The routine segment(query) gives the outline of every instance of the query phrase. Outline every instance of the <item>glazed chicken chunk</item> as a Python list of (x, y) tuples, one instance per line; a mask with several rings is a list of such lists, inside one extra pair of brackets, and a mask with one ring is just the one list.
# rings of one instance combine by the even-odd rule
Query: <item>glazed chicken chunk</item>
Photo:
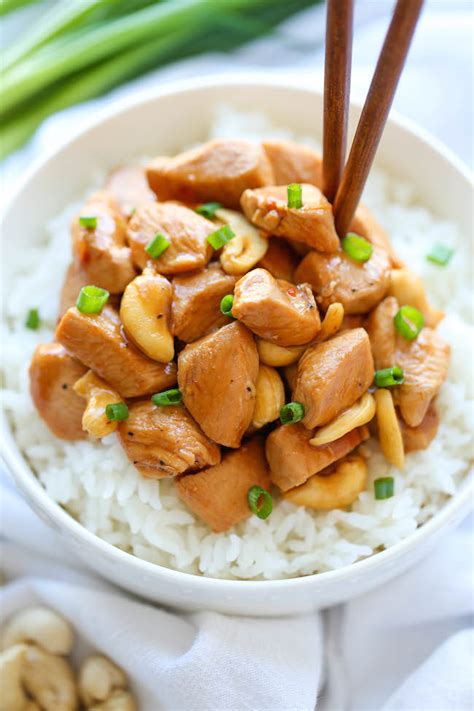
[(297, 256), (291, 247), (284, 240), (277, 238), (268, 238), (269, 245), (267, 251), (264, 256), (257, 265), (257, 267), (265, 269), (277, 279), (283, 279), (290, 282), (294, 282), (294, 273), (298, 264), (298, 260)]
[(220, 447), (207, 438), (183, 406), (156, 406), (150, 400), (135, 402), (129, 406), (129, 418), (119, 424), (118, 431), (121, 443), (129, 458), (144, 477), (153, 478), (173, 477), (186, 472), (194, 471), (220, 463)]
[(281, 279), (275, 279), (266, 269), (254, 269), (241, 278), (235, 286), (232, 313), (234, 317), (241, 321), (254, 333), (264, 339), (280, 346), (294, 346), (303, 345), (311, 341), (321, 328), (320, 317), (310, 287), (306, 284), (294, 285)]
[(225, 531), (251, 515), (247, 500), (248, 491), (252, 486), (257, 485), (268, 490), (271, 484), (265, 455), (263, 438), (255, 437), (244, 443), (237, 451), (230, 451), (223, 455), (221, 463), (199, 472), (181, 477), (176, 482), (177, 491), (180, 497), (192, 511), (210, 526), (214, 532)]
[(419, 425), (415, 427), (409, 427), (401, 418), (399, 421), (404, 447), (404, 451), (407, 453), (414, 451), (423, 450), (427, 448), (436, 435), (439, 427), (439, 416), (433, 403), (431, 403), (423, 419)]
[(148, 202), (152, 202), (156, 200), (154, 192), (150, 189), (144, 169), (139, 166), (121, 166), (112, 171), (109, 175), (106, 182), (105, 187), (112, 195), (124, 216), (128, 219), (136, 208), (142, 204)]
[(55, 436), (68, 440), (77, 440), (87, 437), (82, 428), (82, 418), (85, 407), (85, 403), (73, 390), (74, 383), (83, 376), (87, 369), (83, 364), (71, 357), (60, 343), (50, 343), (37, 346), (32, 359), (29, 372), (30, 380), (30, 390), (33, 401), (39, 413)]
[(223, 327), (217, 331), (185, 347), (178, 357), (178, 381), (185, 405), (205, 433), (217, 443), (234, 448), (238, 447), (244, 434), (251, 422), (255, 407), (256, 385), (258, 373), (258, 353), (252, 334), (242, 323), (234, 322)]
[(271, 184), (273, 180), (273, 172), (269, 161), (263, 149), (259, 146), (243, 140), (217, 139), (171, 158), (157, 157), (147, 167), (147, 175), (150, 186), (160, 200), (178, 199), (186, 203), (216, 201), (230, 208), (239, 208), (241, 193), (246, 189)]
[(302, 184), (302, 208), (288, 208), (287, 185), (271, 186), (246, 190), (242, 195), (241, 202), (242, 208), (249, 221), (261, 229), (275, 236), (286, 237), (323, 252), (335, 252), (339, 247), (339, 239), (335, 230), (331, 205), (319, 189), (309, 184)]
[(304, 145), (290, 141), (284, 140), (271, 140), (262, 142), (263, 148), (271, 164), (274, 175), (274, 181), (276, 185), (285, 185), (293, 183), (308, 183), (320, 188), (322, 187), (322, 159), (320, 155), (310, 148)]
[(62, 318), (57, 328), (56, 337), (68, 352), (110, 384), (123, 397), (135, 397), (163, 390), (170, 387), (176, 383), (176, 366), (173, 362), (164, 364), (153, 361), (148, 358), (130, 342), (126, 339), (118, 313), (112, 307), (106, 306), (100, 314), (83, 314), (75, 307), (70, 308)]

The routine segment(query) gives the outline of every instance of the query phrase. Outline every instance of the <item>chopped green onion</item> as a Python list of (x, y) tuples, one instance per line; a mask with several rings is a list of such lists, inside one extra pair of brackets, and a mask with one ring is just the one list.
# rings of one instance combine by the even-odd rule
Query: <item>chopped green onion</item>
[(109, 421), (120, 421), (128, 419), (129, 413), (128, 408), (126, 404), (122, 402), (115, 403), (106, 405), (106, 416)]
[(391, 498), (394, 494), (394, 481), (393, 477), (385, 477), (374, 480), (374, 491), (376, 500), (381, 500)]
[(394, 323), (397, 330), (403, 338), (410, 341), (416, 339), (424, 325), (424, 318), (420, 311), (414, 307), (406, 305), (400, 308), (394, 318)]
[(110, 294), (107, 290), (89, 284), (88, 286), (82, 287), (76, 302), (76, 307), (81, 313), (88, 314), (96, 314), (100, 313), (107, 302)]
[(234, 295), (229, 294), (224, 296), (220, 303), (220, 309), (222, 314), (230, 318), (233, 318), (232, 314), (232, 310), (234, 298)]
[(218, 202), (210, 202), (203, 204), (199, 205), (195, 210), (195, 212), (208, 219), (212, 219), (215, 215), (216, 211), (223, 206)]
[(302, 185), (294, 183), (288, 185), (287, 189), (288, 203), (288, 208), (293, 209), (300, 209), (302, 206)]
[(354, 260), (360, 262), (365, 262), (369, 260), (373, 252), (373, 245), (363, 237), (355, 233), (348, 233), (342, 240), (342, 247), (348, 256)]
[(374, 380), (375, 385), (379, 388), (384, 388), (399, 385), (404, 382), (404, 374), (403, 369), (397, 366), (392, 367), (383, 369), (375, 371)]
[(303, 419), (305, 412), (304, 407), (301, 403), (297, 402), (290, 402), (282, 407), (280, 411), (280, 420), (283, 425), (293, 424)]
[(93, 216), (80, 216), (79, 219), (79, 224), (83, 227), (87, 228), (88, 229), (95, 229), (97, 225), (97, 217)]
[(181, 403), (182, 399), (182, 394), (180, 390), (176, 388), (177, 389), (172, 389), (155, 394), (151, 398), (153, 403), (158, 406), (163, 406), (176, 405)]
[(146, 245), (145, 250), (153, 259), (157, 259), (162, 255), (164, 251), (168, 249), (171, 243), (161, 234), (159, 233)]
[(235, 237), (235, 233), (232, 230), (229, 225), (225, 224), (217, 230), (208, 235), (207, 240), (210, 245), (216, 250), (218, 250)]
[(25, 326), (32, 330), (37, 330), (40, 324), (39, 310), (36, 308), (29, 310), (27, 317), (25, 321)]
[(258, 485), (254, 485), (249, 490), (247, 496), (248, 504), (251, 511), (257, 516), (262, 519), (268, 518), (272, 511), (273, 506), (272, 497), (270, 493)]
[(454, 253), (454, 249), (446, 245), (440, 243), (436, 243), (433, 247), (431, 251), (426, 255), (427, 260), (431, 262), (440, 266), (446, 266), (449, 262)]

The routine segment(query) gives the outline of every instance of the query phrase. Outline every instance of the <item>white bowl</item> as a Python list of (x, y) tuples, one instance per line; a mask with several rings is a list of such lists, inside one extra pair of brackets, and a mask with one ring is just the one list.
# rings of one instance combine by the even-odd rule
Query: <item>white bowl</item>
[[(2, 250), (7, 266), (11, 250), (18, 250), (41, 231), (41, 226), (90, 186), (98, 170), (109, 168), (136, 156), (178, 151), (182, 146), (205, 139), (216, 104), (228, 103), (237, 109), (263, 111), (278, 125), (285, 126), (302, 135), (319, 135), (322, 115), (322, 95), (315, 90), (286, 85), (267, 77), (252, 79), (235, 76), (187, 81), (157, 89), (136, 99), (116, 103), (96, 117), (86, 128), (31, 167), (18, 186), (4, 213), (2, 227)], [(471, 506), (472, 489), (467, 481), (433, 518), (404, 540), (383, 552), (339, 570), (300, 578), (270, 581), (234, 581), (200, 577), (175, 571), (150, 563), (119, 550), (91, 533), (48, 497), (19, 450), (6, 418), (2, 413), (1, 424), (4, 458), (17, 486), (36, 513), (57, 531), (85, 563), (101, 575), (129, 590), (151, 600), (186, 609), (208, 609), (237, 614), (270, 616), (296, 613), (333, 605), (361, 594), (389, 580), (423, 557), (444, 531), (461, 519)], [(472, 179), (460, 161), (440, 143), (405, 120), (393, 117), (387, 125), (376, 163), (395, 177), (409, 181), (416, 187), (422, 203), (440, 217), (456, 221), (465, 235), (471, 231)], [(354, 128), (360, 108), (352, 105), (351, 124)]]

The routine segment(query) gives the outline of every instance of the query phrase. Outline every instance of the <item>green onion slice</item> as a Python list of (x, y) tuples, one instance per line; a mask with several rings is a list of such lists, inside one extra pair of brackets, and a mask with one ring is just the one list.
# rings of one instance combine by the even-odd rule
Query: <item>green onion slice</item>
[(107, 302), (110, 294), (107, 290), (89, 284), (88, 286), (82, 287), (76, 302), (76, 307), (81, 313), (88, 314), (96, 314), (100, 313)]
[(249, 490), (247, 496), (248, 504), (251, 511), (257, 516), (262, 519), (265, 519), (269, 517), (272, 511), (273, 506), (272, 497), (268, 491), (257, 485), (253, 485)]
[(454, 249), (448, 246), (441, 243), (436, 243), (426, 257), (428, 261), (429, 261), (440, 266), (446, 266), (449, 262), (454, 253)]
[(120, 421), (128, 419), (129, 413), (128, 408), (126, 404), (122, 402), (115, 403), (106, 405), (106, 416), (109, 421)]
[(299, 209), (303, 206), (302, 197), (302, 185), (295, 183), (288, 185), (287, 189), (288, 203), (288, 208), (293, 209)]
[(374, 492), (376, 500), (380, 500), (387, 499), (393, 497), (394, 493), (394, 477), (382, 477), (384, 478), (379, 478), (374, 481)]
[(420, 311), (414, 307), (406, 305), (400, 308), (394, 318), (394, 323), (397, 330), (403, 338), (410, 341), (416, 339), (424, 326), (424, 318)]
[(153, 403), (158, 406), (167, 406), (180, 404), (182, 400), (182, 394), (180, 390), (176, 388), (177, 389), (172, 389), (155, 394), (151, 398)]
[(301, 403), (297, 402), (290, 402), (283, 406), (280, 411), (280, 420), (283, 425), (293, 424), (303, 419), (305, 412), (304, 407)]
[(369, 260), (373, 252), (373, 245), (363, 237), (355, 233), (350, 232), (342, 240), (342, 248), (349, 257), (358, 262), (365, 262)]
[(40, 324), (39, 312), (37, 308), (29, 309), (25, 322), (25, 326), (32, 330), (37, 330)]
[(217, 230), (208, 235), (207, 240), (210, 245), (216, 250), (218, 250), (235, 237), (235, 233), (232, 230), (229, 225), (225, 224)]
[(377, 370), (374, 376), (374, 383), (379, 388), (383, 388), (390, 387), (402, 384), (404, 381), (404, 370), (398, 366), (394, 366), (394, 367)]
[(157, 259), (162, 255), (164, 251), (168, 249), (171, 243), (171, 242), (164, 237), (161, 233), (159, 233), (146, 245), (145, 250), (153, 259)]
[(204, 204), (199, 205), (195, 210), (195, 212), (208, 219), (214, 218), (216, 211), (223, 206), (218, 202), (209, 202)]
[(233, 294), (228, 294), (221, 299), (220, 306), (221, 313), (229, 318), (233, 318), (232, 314), (232, 310), (234, 298)]
[(88, 229), (95, 229), (97, 225), (97, 217), (95, 216), (80, 216), (79, 219), (79, 224), (83, 227), (87, 228)]

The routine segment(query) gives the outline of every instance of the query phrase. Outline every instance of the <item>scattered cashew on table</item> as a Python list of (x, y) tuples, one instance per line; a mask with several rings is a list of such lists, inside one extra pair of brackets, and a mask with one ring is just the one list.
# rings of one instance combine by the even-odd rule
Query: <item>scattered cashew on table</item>
[(35, 606), (17, 612), (3, 626), (0, 636), (1, 649), (0, 658), (0, 711), (97, 711), (138, 711), (136, 701), (127, 689), (127, 679), (125, 673), (109, 659), (101, 655), (91, 655), (83, 660), (77, 677), (68, 656), (72, 651), (75, 639), (74, 631), (70, 623), (55, 611), (47, 607)]

